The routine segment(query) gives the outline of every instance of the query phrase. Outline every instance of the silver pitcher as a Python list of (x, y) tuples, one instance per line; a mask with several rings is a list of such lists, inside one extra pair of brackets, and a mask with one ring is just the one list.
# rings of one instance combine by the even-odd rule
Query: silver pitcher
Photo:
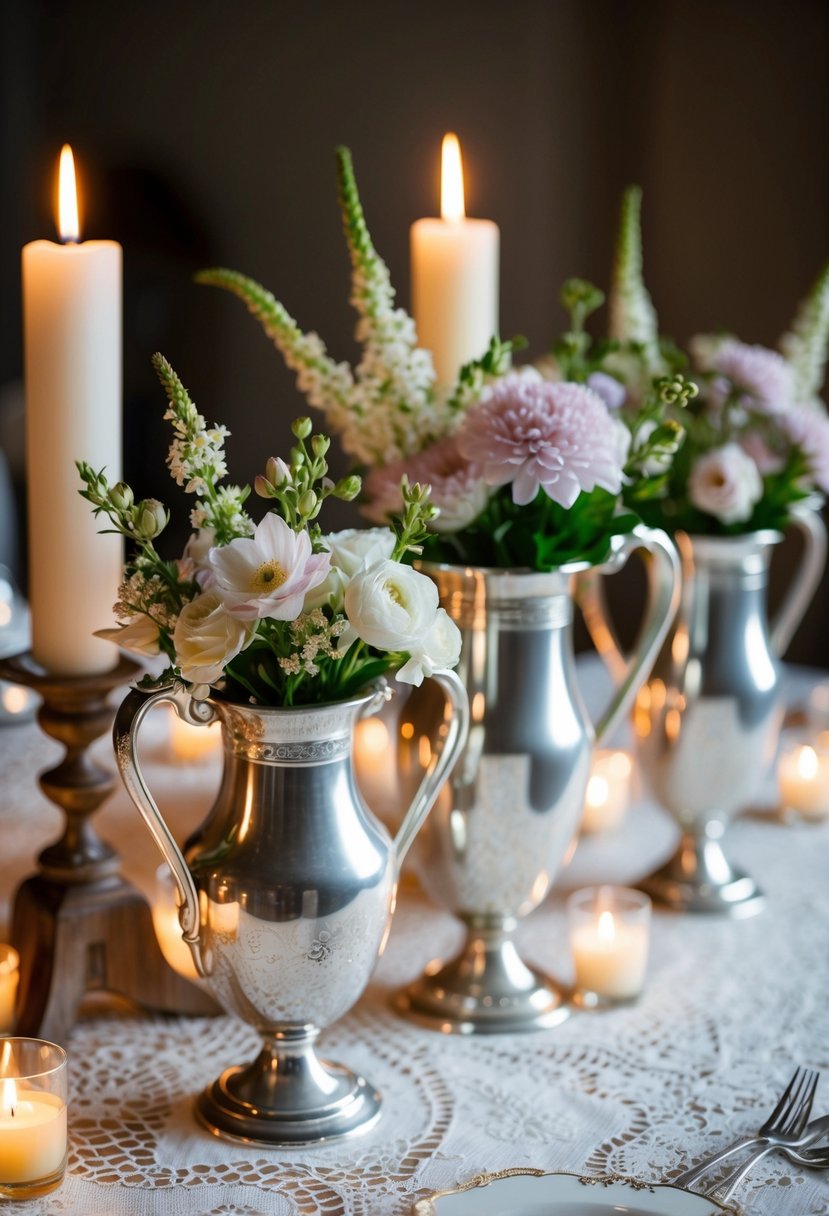
[[(747, 916), (762, 908), (762, 895), (755, 880), (729, 862), (720, 841), (732, 816), (757, 796), (773, 762), (782, 718), (780, 656), (784, 653), (821, 578), (826, 554), (826, 534), (821, 518), (808, 508), (796, 514), (792, 521), (804, 536), (803, 558), (775, 621), (768, 626), (766, 599), (770, 555), (783, 534), (768, 529), (728, 538), (676, 534), (684, 571), (681, 607), (647, 683), (641, 689), (634, 709), (634, 728), (642, 773), (653, 796), (675, 819), (682, 835), (672, 856), (638, 884), (658, 902), (679, 911)], [(600, 625), (600, 643), (619, 672), (625, 666), (595, 587), (591, 615)]]
[[(574, 838), (581, 818), (595, 736), (577, 687), (572, 653), (573, 577), (586, 566), (575, 562), (550, 573), (423, 565), (438, 585), (441, 604), (463, 632), (459, 673), (469, 696), (471, 719), (467, 749), (442, 793), (417, 850), (416, 865), (421, 883), (435, 902), (453, 912), (466, 926), (466, 941), (459, 955), (447, 963), (439, 959), (396, 999), (399, 1008), (408, 1015), (445, 1032), (478, 1033), (528, 1030), (555, 1025), (568, 1014), (563, 995), (552, 979), (522, 962), (511, 936), (518, 921), (543, 901)], [(679, 560), (666, 534), (639, 526), (633, 535), (615, 537), (604, 573), (619, 569), (635, 549), (647, 549), (655, 572), (637, 655), (595, 731), (598, 740), (611, 731), (627, 710), (658, 649), (676, 606)], [(411, 698), (406, 713), (415, 726), (413, 746), (428, 727), (428, 696)]]
[[(468, 725), (467, 701), (461, 683), (452, 672), (433, 676), (444, 695), (430, 765), (394, 840), (367, 809), (357, 791), (351, 767), (355, 723), (384, 703), (386, 688), (343, 703), (287, 709), (269, 709), (221, 700), (195, 701), (179, 685), (154, 692), (130, 691), (117, 714), (114, 730), (115, 750), (124, 783), (172, 872), (176, 884), (181, 928), (198, 970), (224, 1008), (255, 1027), (264, 1039), (261, 1053), (250, 1065), (230, 1067), (197, 1098), (197, 1115), (214, 1134), (273, 1146), (325, 1141), (364, 1130), (379, 1116), (380, 1096), (364, 1078), (317, 1057), (314, 1040), (358, 1000), (385, 945), (394, 906), (400, 865), (463, 745)], [(149, 709), (166, 700), (187, 722), (207, 724), (218, 717), (222, 724), (225, 764), (218, 798), (204, 823), (181, 852), (147, 788), (135, 753), (139, 729)]]

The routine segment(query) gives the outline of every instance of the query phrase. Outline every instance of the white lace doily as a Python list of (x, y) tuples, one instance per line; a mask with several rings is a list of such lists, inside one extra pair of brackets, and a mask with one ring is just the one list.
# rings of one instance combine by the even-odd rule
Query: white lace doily
[[(577, 1013), (554, 1030), (529, 1035), (446, 1037), (406, 1024), (389, 1009), (389, 997), (433, 957), (453, 951), (461, 936), (458, 925), (415, 893), (404, 893), (387, 950), (363, 999), (321, 1040), (321, 1054), (361, 1071), (384, 1095), (383, 1117), (367, 1135), (325, 1148), (275, 1151), (227, 1144), (200, 1129), (191, 1113), (195, 1095), (227, 1066), (251, 1059), (258, 1049), (256, 1033), (232, 1018), (185, 1020), (113, 1013), (88, 1017), (75, 1027), (69, 1041), (71, 1085), (69, 1173), (62, 1189), (41, 1200), (13, 1205), (19, 1216), (310, 1216), (403, 1216), (423, 1193), (449, 1187), (480, 1173), (517, 1165), (662, 1180), (762, 1121), (797, 1063), (824, 1070), (815, 1105), (821, 1113), (829, 1107), (829, 825), (786, 824), (769, 813), (738, 820), (726, 838), (727, 852), (763, 884), (769, 903), (764, 914), (744, 922), (655, 914), (647, 991), (638, 1006), (602, 1013)], [(617, 833), (585, 839), (546, 904), (521, 925), (519, 941), (526, 959), (569, 980), (563, 902), (568, 891), (594, 880), (630, 882), (669, 850), (674, 832), (665, 814), (640, 803)], [(2, 774), (0, 890), (6, 900), (60, 820), (35, 788), (34, 775), (57, 750), (30, 725), (0, 732)], [(765, 1160), (734, 1198), (750, 1216), (829, 1216), (829, 1175), (797, 1169), (778, 1156)], [(104, 832), (129, 856), (128, 873), (148, 890), (157, 859), (136, 816), (120, 792), (101, 815)], [(216, 764), (173, 783), (166, 793), (172, 824), (183, 833), (208, 803)], [(145, 765), (151, 784), (171, 784), (161, 751)]]

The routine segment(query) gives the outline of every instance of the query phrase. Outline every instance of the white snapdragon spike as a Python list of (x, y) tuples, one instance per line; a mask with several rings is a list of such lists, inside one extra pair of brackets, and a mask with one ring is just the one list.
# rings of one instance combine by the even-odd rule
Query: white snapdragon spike
[(142, 611), (133, 616), (126, 624), (113, 628), (106, 628), (95, 631), (95, 636), (114, 643), (123, 649), (144, 657), (157, 657), (160, 653), (158, 624)]
[(222, 677), (225, 667), (244, 647), (252, 636), (252, 629), (228, 613), (220, 596), (214, 591), (208, 591), (184, 606), (178, 618), (173, 636), (177, 664), (184, 680), (197, 685), (210, 685)]
[(235, 539), (225, 546), (212, 548), (208, 555), (208, 563), (214, 579), (213, 586), (229, 613), (241, 620), (269, 619), (278, 620), (293, 620), (302, 612), (306, 593), (324, 581), (329, 570), (330, 556), (327, 552), (314, 554), (307, 531), (296, 533), (277, 515), (269, 512), (256, 528), (253, 537)]
[(761, 475), (754, 461), (737, 443), (730, 443), (701, 455), (694, 463), (688, 482), (689, 498), (695, 507), (727, 524), (746, 521), (750, 518), (755, 505), (763, 495), (763, 485)]

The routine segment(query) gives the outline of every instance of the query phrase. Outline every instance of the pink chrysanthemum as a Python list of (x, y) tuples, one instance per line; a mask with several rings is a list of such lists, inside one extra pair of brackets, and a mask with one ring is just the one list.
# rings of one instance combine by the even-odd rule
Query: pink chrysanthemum
[(512, 500), (520, 506), (534, 501), (540, 486), (550, 498), (567, 509), (572, 506), (581, 491), (589, 491), (598, 486), (616, 494), (620, 491), (629, 438), (626, 427), (611, 416), (603, 400), (587, 386), (565, 382), (537, 382), (512, 374), (494, 386), (490, 397), (469, 411), (456, 437), (461, 456), (481, 464), (485, 480), (492, 485), (512, 484)]
[(769, 414), (786, 412), (793, 404), (795, 384), (792, 368), (779, 353), (758, 345), (749, 345), (733, 339), (726, 339), (716, 347), (710, 356), (710, 368), (726, 380), (726, 384), (714, 382), (712, 395), (715, 403), (721, 404), (729, 390), (729, 384), (741, 394), (741, 402), (746, 408)]
[(431, 490), (430, 501), (439, 508), (440, 514), (431, 525), (434, 531), (447, 533), (457, 531), (469, 524), (484, 510), (490, 493), (479, 465), (460, 456), (454, 437), (441, 440), (408, 460), (401, 460), (372, 471), (364, 481), (364, 491), (369, 499), (364, 513), (377, 522), (385, 522), (390, 514), (401, 511), (402, 499), (400, 486), (402, 475), (407, 475), (410, 483), (430, 484)]
[(829, 493), (829, 418), (819, 406), (803, 405), (795, 407), (781, 420), (785, 431), (791, 442), (799, 448), (808, 463), (811, 480), (822, 491)]

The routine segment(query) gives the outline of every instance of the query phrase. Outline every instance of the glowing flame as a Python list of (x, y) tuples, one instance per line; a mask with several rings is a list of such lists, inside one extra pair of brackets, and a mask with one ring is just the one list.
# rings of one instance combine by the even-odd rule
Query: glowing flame
[(797, 760), (797, 768), (799, 776), (804, 780), (809, 781), (814, 779), (818, 771), (818, 758), (815, 749), (810, 746), (804, 746), (799, 749)]
[(73, 154), (70, 146), (66, 144), (62, 148), (60, 156), (59, 179), (58, 228), (61, 240), (65, 242), (78, 242), (80, 238), (77, 191)]
[(462, 220), (465, 216), (463, 173), (460, 145), (457, 136), (452, 133), (448, 133), (443, 137), (441, 163), (441, 214), (443, 219), (454, 222)]
[(604, 911), (599, 914), (597, 929), (597, 937), (599, 944), (609, 946), (614, 942), (616, 934), (613, 914), (609, 911)]
[(588, 806), (597, 808), (605, 805), (609, 797), (610, 789), (607, 779), (601, 775), (597, 774), (593, 774), (590, 778), (587, 787), (585, 799)]
[(13, 1117), (15, 1113), (15, 1107), (18, 1101), (16, 1085), (14, 1080), (10, 1079), (5, 1079), (2, 1083), (2, 1088), (0, 1091), (0, 1113), (4, 1115), (10, 1115)]

